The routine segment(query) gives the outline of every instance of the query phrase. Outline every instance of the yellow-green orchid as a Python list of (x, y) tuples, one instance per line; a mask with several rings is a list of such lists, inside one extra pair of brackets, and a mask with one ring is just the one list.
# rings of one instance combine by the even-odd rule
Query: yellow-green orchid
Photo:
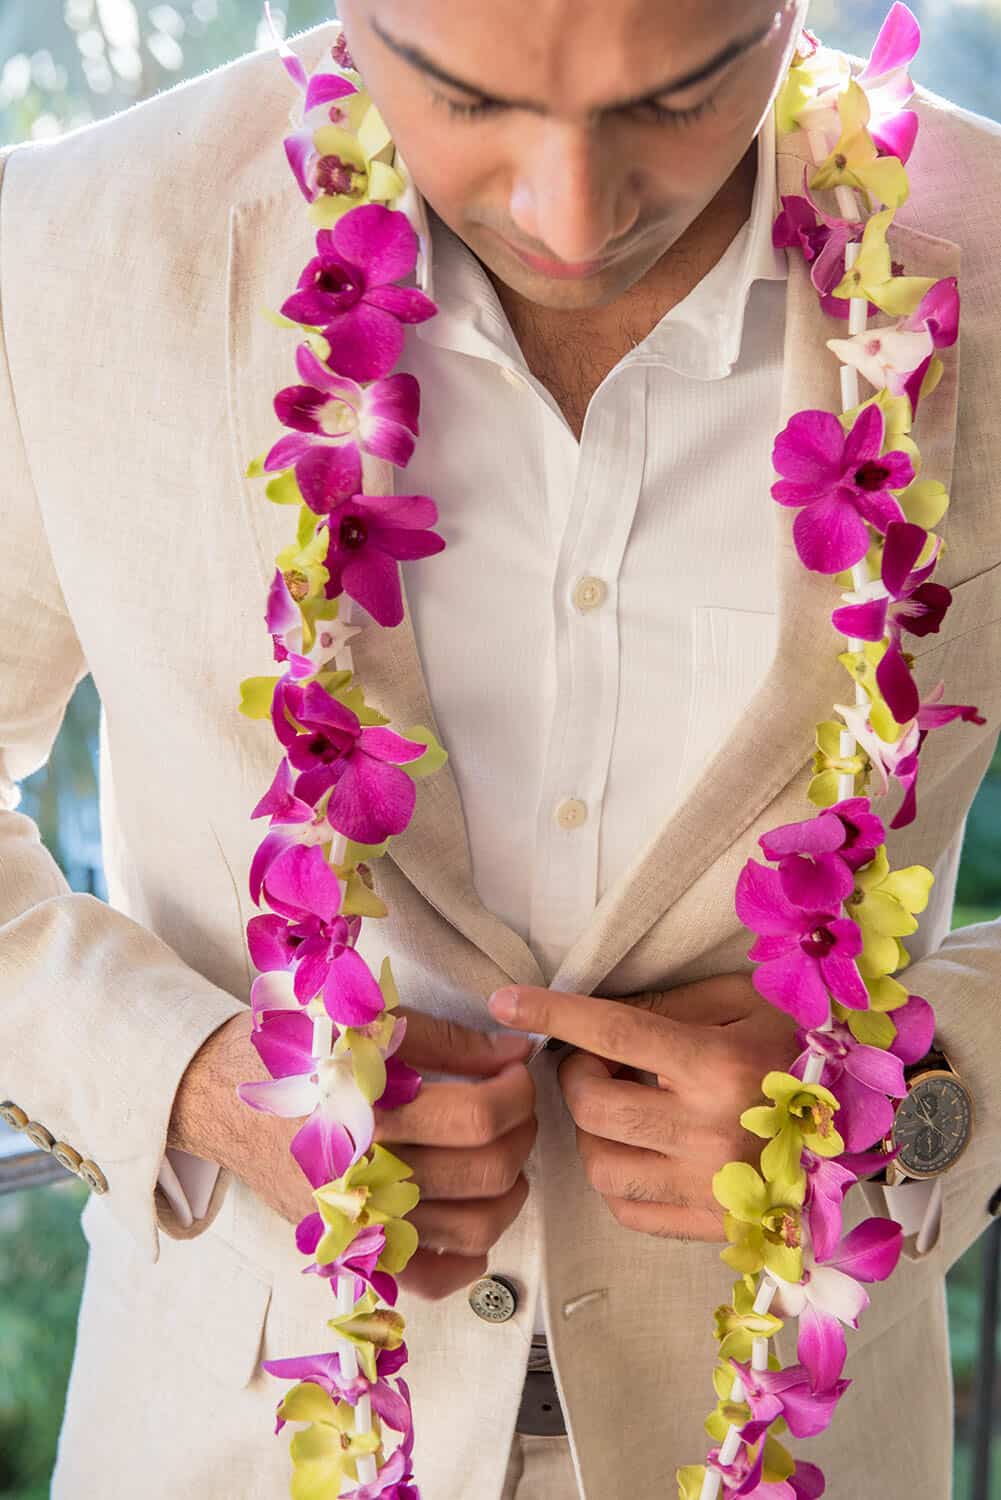
[(353, 1309), (328, 1320), (327, 1326), (354, 1346), (359, 1364), (370, 1381), (374, 1383), (377, 1379), (376, 1349), (395, 1350), (402, 1344), (405, 1328), (405, 1318), (393, 1308), (379, 1307), (377, 1294), (370, 1288), (356, 1303)]
[(869, 864), (855, 872), (855, 889), (846, 902), (846, 913), (859, 925), (863, 938), (863, 950), (856, 963), (863, 977), (875, 978), (892, 973), (898, 967), (899, 945), (897, 940), (917, 930), (916, 913), (924, 911), (934, 878), (932, 871), (921, 865), (911, 865), (891, 872), (885, 846), (881, 845)]
[[(879, 687), (876, 676), (877, 669), (888, 648), (888, 643), (885, 638), (878, 642), (864, 642), (862, 651), (848, 651), (839, 653), (838, 659), (855, 682), (862, 686), (869, 700), (868, 719), (872, 730), (881, 741), (894, 745), (900, 738), (904, 728), (895, 719)], [(908, 652), (902, 652), (905, 662), (909, 665), (913, 659)], [(836, 710), (840, 711), (840, 705), (835, 705)]]
[(839, 777), (843, 774), (854, 775), (853, 795), (864, 795), (868, 781), (870, 765), (868, 757), (859, 746), (851, 755), (844, 755), (841, 750), (841, 737), (845, 726), (835, 721), (823, 721), (816, 726), (815, 738), (816, 750), (813, 757), (814, 775), (809, 784), (807, 795), (810, 802), (820, 808), (831, 807), (840, 800)]
[(723, 1360), (734, 1358), (745, 1362), (752, 1357), (753, 1340), (758, 1337), (770, 1338), (782, 1328), (782, 1320), (774, 1314), (755, 1312), (753, 1306), (755, 1291), (749, 1289), (743, 1278), (734, 1284), (732, 1303), (717, 1307), (714, 1316), (714, 1336), (720, 1342), (719, 1357)]
[[(915, 474), (920, 472), (922, 461), (919, 447), (910, 435), (913, 424), (913, 415), (910, 402), (906, 395), (893, 395), (885, 386), (867, 400), (839, 415), (839, 419), (846, 432), (850, 431), (858, 417), (865, 407), (875, 405), (882, 409), (884, 420), (883, 452), (900, 451), (910, 457)], [(900, 496), (913, 487), (913, 480), (906, 490), (894, 491), (900, 504)]]
[(887, 208), (874, 214), (867, 220), (860, 249), (854, 264), (831, 294), (840, 298), (864, 297), (891, 316), (902, 317), (914, 312), (924, 296), (935, 284), (935, 278), (894, 275), (891, 254), (886, 237), (888, 227), (894, 216), (894, 208)]
[(798, 1283), (802, 1272), (802, 1234), (800, 1210), (805, 1199), (806, 1173), (801, 1171), (797, 1182), (772, 1182), (765, 1179), (747, 1162), (730, 1162), (714, 1174), (712, 1184), (714, 1196), (727, 1211), (723, 1224), (731, 1243), (720, 1253), (724, 1262), (739, 1271), (753, 1273), (765, 1268), (785, 1280)]
[(846, 1147), (834, 1124), (834, 1114), (840, 1103), (831, 1091), (819, 1084), (806, 1083), (789, 1073), (772, 1070), (762, 1081), (762, 1093), (774, 1103), (749, 1108), (740, 1115), (740, 1125), (770, 1143), (762, 1149), (760, 1161), (764, 1177), (770, 1182), (781, 1184), (784, 1190), (795, 1187), (801, 1175), (800, 1158), (804, 1145), (820, 1157), (840, 1156)]
[(875, 143), (866, 128), (870, 119), (870, 106), (865, 92), (853, 79), (837, 99), (837, 106), (841, 124), (841, 135), (831, 152), (810, 177), (809, 186), (814, 190), (832, 190), (842, 185), (863, 192), (867, 212), (871, 211), (871, 197), (893, 211), (907, 201), (909, 189), (906, 171), (899, 159), (893, 156), (880, 156)]
[(370, 1157), (363, 1157), (337, 1179), (314, 1190), (313, 1194), (326, 1230), (315, 1251), (317, 1263), (336, 1261), (360, 1228), (381, 1224), (387, 1240), (378, 1265), (393, 1274), (404, 1268), (418, 1247), (417, 1229), (403, 1218), (415, 1207), (420, 1198), (418, 1185), (404, 1181), (412, 1175), (413, 1169), (378, 1143), (373, 1143)]
[(293, 1467), (290, 1483), (291, 1500), (328, 1500), (329, 1496), (341, 1493), (345, 1478), (357, 1484), (359, 1478), (355, 1460), (364, 1455), (377, 1455), (382, 1445), (381, 1426), (378, 1416), (373, 1412), (371, 1430), (365, 1434), (355, 1431), (355, 1408), (347, 1401), (335, 1403), (327, 1392), (313, 1382), (302, 1382), (290, 1391), (278, 1408), (279, 1417), (291, 1421), (307, 1421), (310, 1425), (294, 1434), (290, 1444), (290, 1455)]

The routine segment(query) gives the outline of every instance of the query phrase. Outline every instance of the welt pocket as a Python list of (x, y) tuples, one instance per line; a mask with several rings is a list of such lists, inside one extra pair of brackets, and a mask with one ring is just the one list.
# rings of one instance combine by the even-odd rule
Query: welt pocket
[(1001, 622), (1001, 562), (950, 587), (952, 599), (939, 632), (923, 637), (905, 636), (905, 649), (916, 659), (929, 655), (968, 634)]

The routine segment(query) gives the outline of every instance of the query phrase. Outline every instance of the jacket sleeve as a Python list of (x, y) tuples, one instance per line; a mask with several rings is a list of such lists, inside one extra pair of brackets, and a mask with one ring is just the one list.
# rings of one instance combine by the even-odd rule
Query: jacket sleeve
[[(932, 1004), (936, 1017), (935, 1040), (973, 1095), (974, 1120), (970, 1142), (953, 1167), (942, 1175), (941, 1223), (924, 1251), (910, 1250), (912, 1260), (935, 1251), (943, 1256), (945, 1268), (954, 1263), (986, 1229), (999, 1209), (995, 1201), (1001, 1182), (1001, 1070), (997, 1040), (1001, 1033), (1001, 917), (952, 930), (935, 951), (909, 965), (903, 974), (909, 992), (923, 996)], [(919, 1184), (904, 1184), (898, 1192), (909, 1193)], [(892, 1190), (886, 1192), (893, 1216)]]
[[(199, 974), (154, 933), (91, 894), (73, 892), (31, 819), (17, 810), (22, 796), (16, 783), (46, 763), (74, 689), (89, 669), (60, 588), (24, 451), (2, 330), (4, 269), (0, 259), (0, 806), (0, 1100), (13, 1124), (33, 1123), (35, 1138), (65, 1143), (84, 1160), (79, 1170), (151, 1262), (158, 1258), (160, 1229), (175, 1238), (191, 1237), (206, 1228), (220, 1208), (231, 1173), (165, 1146), (176, 1087), (190, 1059), (209, 1035), (244, 1008), (244, 1002)], [(7, 155), (0, 151), (0, 189)]]

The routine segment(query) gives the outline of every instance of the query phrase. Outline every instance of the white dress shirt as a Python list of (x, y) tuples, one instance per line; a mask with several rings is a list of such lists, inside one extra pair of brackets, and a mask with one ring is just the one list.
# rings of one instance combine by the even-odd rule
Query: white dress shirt
[[(477, 892), (484, 904), (521, 934), (550, 978), (605, 891), (683, 795), (720, 739), (733, 727), (771, 662), (776, 636), (770, 453), (778, 425), (785, 319), (786, 256), (770, 243), (775, 212), (775, 129), (771, 111), (758, 136), (758, 169), (751, 214), (716, 265), (602, 380), (589, 401), (579, 443), (551, 393), (530, 371), (494, 288), (473, 252), (415, 195), (414, 222), (422, 243), (416, 283), (437, 303), (438, 315), (412, 329), (399, 366), (421, 381), (421, 436), (397, 488), (434, 497), (446, 550), (405, 568), (412, 620), (434, 710), (463, 804)], [(159, 1181), (180, 1213), (203, 1214), (216, 1170), (180, 1152), (169, 1152)], [(536, 1331), (545, 1331), (540, 1302), (536, 1303)]]
[[(758, 169), (750, 216), (712, 270), (602, 380), (589, 401), (579, 443), (552, 395), (529, 369), (495, 289), (475, 256), (435, 214), (422, 215), (424, 262), (417, 281), (438, 304), (438, 315), (416, 327), (400, 365), (421, 382), (421, 435), (400, 487), (435, 498), (447, 549), (405, 571), (414, 628), (431, 698), (463, 803), (477, 892), (484, 904), (521, 934), (550, 978), (603, 895), (688, 788), (721, 738), (734, 726), (771, 662), (776, 639), (771, 450), (778, 427), (785, 324), (786, 256), (770, 242), (776, 205), (774, 117), (770, 111), (758, 137)], [(546, 1327), (537, 1301), (535, 1331)]]

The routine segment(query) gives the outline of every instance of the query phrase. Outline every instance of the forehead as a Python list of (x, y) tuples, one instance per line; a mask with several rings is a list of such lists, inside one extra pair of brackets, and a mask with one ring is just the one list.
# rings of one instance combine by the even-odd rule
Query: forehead
[(455, 75), (498, 94), (544, 95), (553, 100), (599, 100), (627, 80), (637, 93), (667, 77), (693, 69), (728, 42), (747, 35), (770, 19), (778, 9), (777, 0), (472, 0), (366, 0), (367, 17), (395, 38), (415, 45)]

